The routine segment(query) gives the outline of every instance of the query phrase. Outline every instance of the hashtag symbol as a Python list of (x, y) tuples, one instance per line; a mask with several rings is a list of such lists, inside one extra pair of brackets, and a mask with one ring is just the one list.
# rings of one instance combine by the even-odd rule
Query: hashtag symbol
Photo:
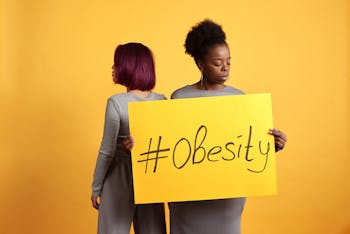
[[(166, 152), (170, 150), (170, 148), (160, 149), (160, 146), (162, 137), (160, 136), (159, 136), (157, 149), (151, 151), (152, 138), (150, 138), (149, 144), (148, 151), (144, 153), (141, 153), (140, 156), (146, 155), (146, 159), (139, 160), (136, 162), (144, 162), (146, 163), (145, 170), (145, 174), (147, 173), (148, 165), (149, 161), (153, 160), (155, 161), (153, 169), (154, 174), (155, 173), (157, 169), (158, 160), (162, 158), (166, 158), (169, 156), (159, 156), (159, 153), (162, 152)], [(153, 157), (150, 156), (152, 155)]]

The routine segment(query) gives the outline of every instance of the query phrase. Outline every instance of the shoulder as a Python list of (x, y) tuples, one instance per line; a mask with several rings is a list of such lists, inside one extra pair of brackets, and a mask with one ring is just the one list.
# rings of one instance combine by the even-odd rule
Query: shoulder
[(187, 93), (192, 92), (190, 91), (194, 89), (189, 85), (185, 85), (187, 86), (184, 86), (174, 91), (171, 95), (171, 99), (174, 99), (183, 97)]
[(126, 93), (117, 93), (119, 94), (115, 94), (109, 97), (108, 96), (107, 103), (107, 109), (113, 108), (117, 110), (119, 110), (123, 108), (120, 106), (124, 106), (128, 101), (128, 98)]
[(111, 96), (108, 98), (108, 102), (117, 103), (127, 98), (127, 97), (126, 93), (117, 93), (119, 94), (115, 94)]
[(165, 100), (166, 99), (165, 95), (158, 93), (152, 91), (153, 98), (152, 96), (152, 98), (156, 100)]
[(225, 89), (225, 91), (229, 92), (233, 94), (245, 94), (245, 92), (243, 92), (243, 91), (232, 86), (226, 86)]

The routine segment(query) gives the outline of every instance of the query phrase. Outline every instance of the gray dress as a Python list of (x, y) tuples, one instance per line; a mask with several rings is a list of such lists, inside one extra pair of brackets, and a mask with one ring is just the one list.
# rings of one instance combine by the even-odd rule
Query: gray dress
[(98, 219), (98, 234), (129, 234), (132, 221), (134, 228), (136, 234), (162, 234), (166, 233), (164, 210), (164, 204), (151, 204), (135, 205), (134, 202), (131, 159), (131, 155), (123, 151), (121, 147), (121, 143), (124, 136), (129, 136), (128, 102), (155, 100), (162, 100), (166, 98), (162, 95), (151, 92), (149, 96), (145, 98), (141, 98), (129, 93), (116, 94), (108, 99), (106, 111), (103, 137), (98, 156), (93, 180), (92, 189), (94, 196), (100, 196), (100, 203)]
[[(232, 199), (209, 200), (203, 201), (173, 202), (169, 203), (170, 215), (170, 230), (171, 234), (240, 234), (241, 230), (240, 226), (241, 220), (241, 216), (246, 198), (234, 198)], [(220, 90), (200, 90), (188, 85), (175, 91), (171, 96), (171, 99), (215, 96), (236, 95), (245, 94), (240, 90), (227, 86)]]

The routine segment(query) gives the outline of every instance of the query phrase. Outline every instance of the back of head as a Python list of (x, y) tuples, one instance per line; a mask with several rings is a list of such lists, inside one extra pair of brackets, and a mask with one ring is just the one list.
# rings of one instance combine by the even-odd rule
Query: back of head
[(128, 44), (119, 45), (116, 49), (114, 55), (114, 72), (115, 74), (113, 78), (114, 83), (117, 83), (125, 86), (131, 90), (137, 90), (148, 91), (153, 89), (155, 85), (155, 69), (153, 57), (151, 50), (147, 47), (140, 43), (126, 43)]
[(197, 24), (198, 25), (193, 26), (187, 35), (186, 39), (185, 44), (186, 53), (192, 56), (196, 62), (196, 64), (198, 60), (204, 59), (204, 57), (208, 52), (209, 48), (214, 45), (221, 44), (226, 44), (226, 37), (225, 33), (222, 29), (222, 27), (209, 19), (205, 19)]

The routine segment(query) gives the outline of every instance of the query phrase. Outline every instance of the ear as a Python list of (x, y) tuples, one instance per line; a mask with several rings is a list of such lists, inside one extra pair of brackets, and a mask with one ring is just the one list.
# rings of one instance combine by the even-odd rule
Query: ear
[(203, 63), (201, 60), (197, 60), (196, 63), (198, 67), (200, 70), (201, 71), (203, 71), (204, 64)]

